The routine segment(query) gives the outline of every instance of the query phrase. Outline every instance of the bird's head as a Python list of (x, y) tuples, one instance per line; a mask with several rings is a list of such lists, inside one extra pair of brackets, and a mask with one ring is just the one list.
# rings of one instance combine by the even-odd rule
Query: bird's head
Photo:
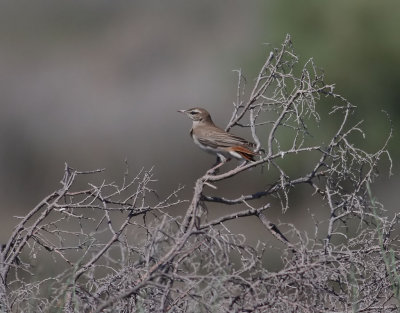
[(208, 111), (202, 108), (190, 108), (192, 109), (183, 110), (179, 110), (177, 111), (184, 114), (188, 117), (194, 121), (199, 121), (197, 122), (206, 121), (211, 121), (211, 119), (210, 115)]

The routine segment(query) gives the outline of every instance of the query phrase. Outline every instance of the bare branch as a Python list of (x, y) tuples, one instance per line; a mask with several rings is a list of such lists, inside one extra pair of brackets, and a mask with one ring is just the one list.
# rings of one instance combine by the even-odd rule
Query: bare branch
[[(333, 84), (326, 84), (322, 73), (311, 58), (301, 66), (288, 34), (280, 48), (269, 51), (246, 99), (246, 80), (241, 71), (237, 71), (238, 83), (232, 114), (226, 130), (236, 126), (248, 128), (260, 153), (257, 160), (224, 171), (225, 163), (218, 164), (195, 181), (193, 196), (189, 201), (181, 198), (182, 185), (163, 198), (158, 197), (154, 188), (153, 171), (141, 169), (132, 177), (127, 162), (120, 184), (101, 179), (102, 183), (81, 187), (82, 174), (98, 182), (105, 170), (80, 171), (65, 165), (61, 188), (47, 196), (25, 216), (21, 217), (16, 227), (0, 250), (0, 312), (13, 312), (205, 312), (397, 312), (400, 304), (400, 249), (398, 232), (399, 214), (389, 219), (382, 205), (372, 197), (370, 186), (377, 176), (380, 159), (387, 157), (391, 174), (391, 159), (387, 147), (392, 134), (392, 129), (376, 152), (368, 153), (351, 141), (355, 134), (365, 136), (361, 122), (350, 121), (350, 116), (357, 109), (346, 98), (335, 93)], [(299, 206), (292, 194), (303, 185), (308, 187), (300, 190), (315, 200), (317, 210), (328, 218), (319, 221), (316, 214), (310, 214), (315, 226), (313, 230), (301, 230), (298, 220), (289, 225), (275, 222), (268, 209), (273, 205), (280, 205), (283, 213)], [(252, 190), (228, 197), (216, 187), (252, 168), (249, 174), (258, 175), (256, 168), (261, 168), (266, 182)], [(230, 226), (252, 216), (266, 234), (252, 246), (244, 235), (234, 233)], [(207, 205), (219, 210), (234, 205), (241, 206), (240, 211), (221, 214), (209, 221)], [(272, 270), (266, 262), (272, 254), (280, 258), (281, 268)], [(335, 117), (339, 121), (334, 131), (325, 127), (324, 120)], [(183, 207), (183, 217), (178, 214)], [(45, 266), (34, 266), (39, 262)]]

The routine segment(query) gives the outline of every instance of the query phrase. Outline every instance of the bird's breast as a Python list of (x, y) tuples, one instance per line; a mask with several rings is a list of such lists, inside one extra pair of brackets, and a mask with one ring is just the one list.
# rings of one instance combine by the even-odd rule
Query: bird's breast
[(210, 150), (211, 148), (211, 147), (204, 145), (199, 141), (197, 136), (191, 132), (192, 140), (193, 138), (194, 143), (202, 149), (205, 150)]

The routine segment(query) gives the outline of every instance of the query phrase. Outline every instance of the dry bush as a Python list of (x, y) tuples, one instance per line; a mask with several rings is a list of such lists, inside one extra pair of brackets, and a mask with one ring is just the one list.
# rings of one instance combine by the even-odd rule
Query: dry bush
[[(334, 86), (325, 84), (323, 75), (310, 59), (301, 68), (288, 35), (281, 47), (270, 52), (255, 81), (253, 88), (248, 93), (241, 72), (232, 116), (226, 128), (230, 130), (234, 126), (249, 127), (258, 150), (265, 151), (255, 162), (240, 165), (217, 174), (209, 171), (196, 181), (192, 200), (180, 200), (180, 186), (164, 199), (159, 199), (152, 188), (153, 176), (152, 170), (140, 172), (133, 178), (127, 170), (120, 185), (105, 182), (78, 188), (83, 176), (100, 176), (102, 171), (82, 172), (66, 166), (61, 188), (45, 198), (20, 221), (1, 251), (1, 312), (351, 312), (389, 312), (397, 310), (400, 298), (398, 268), (399, 246), (394, 232), (398, 226), (398, 214), (389, 220), (384, 210), (369, 194), (368, 187), (377, 175), (377, 166), (382, 157), (390, 158), (386, 149), (387, 139), (376, 153), (368, 153), (352, 143), (353, 133), (363, 134), (360, 123), (350, 121), (355, 107), (334, 91)], [(320, 199), (328, 220), (316, 223), (316, 233), (300, 232), (295, 225), (274, 225), (267, 216), (272, 199), (279, 199), (284, 213), (289, 207), (291, 193), (300, 185), (308, 186), (309, 195)], [(269, 271), (262, 262), (269, 242), (260, 242), (255, 246), (249, 246), (244, 236), (230, 232), (225, 222), (253, 215), (265, 226), (265, 231), (285, 245), (281, 250), (282, 268), (276, 271)], [(233, 199), (209, 194), (210, 188), (221, 181), (229, 180), (249, 169), (262, 166), (268, 174), (268, 185)], [(241, 205), (242, 210), (210, 220), (206, 218), (206, 202), (220, 206)], [(294, 177), (286, 167), (291, 161), (308, 160), (302, 174)], [(328, 134), (323, 125), (331, 116), (339, 116), (342, 120), (334, 133)], [(29, 265), (36, 258), (57, 266), (40, 270)], [(186, 207), (184, 216), (178, 216), (175, 209)], [(324, 140), (318, 133), (328, 135)]]

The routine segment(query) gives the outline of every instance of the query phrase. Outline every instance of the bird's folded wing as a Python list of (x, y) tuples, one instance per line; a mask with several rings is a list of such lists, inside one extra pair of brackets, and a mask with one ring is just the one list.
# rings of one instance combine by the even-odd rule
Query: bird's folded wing
[(202, 144), (213, 148), (222, 147), (243, 146), (252, 147), (255, 145), (242, 138), (234, 135), (233, 135), (221, 130), (211, 130), (213, 131), (208, 131), (206, 136), (197, 136), (197, 140)]

